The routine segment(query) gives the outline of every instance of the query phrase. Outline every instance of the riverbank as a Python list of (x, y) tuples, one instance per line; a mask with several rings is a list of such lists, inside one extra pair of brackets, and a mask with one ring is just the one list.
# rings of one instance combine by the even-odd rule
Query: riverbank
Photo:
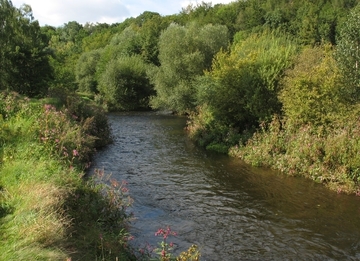
[(299, 124), (286, 117), (274, 116), (271, 122), (261, 124), (257, 130), (240, 134), (235, 131), (225, 128), (221, 131), (209, 128), (201, 121), (204, 116), (200, 114), (190, 119), (187, 128), (192, 139), (208, 150), (212, 150), (238, 158), (253, 166), (270, 168), (281, 172), (286, 175), (303, 177), (324, 185), (328, 188), (339, 193), (360, 195), (360, 162), (359, 158), (360, 142), (360, 127), (356, 113), (357, 109), (353, 107), (353, 113), (348, 115), (331, 125)]
[[(1, 260), (116, 260), (131, 260), (131, 254), (127, 247), (127, 234), (126, 229), (128, 216), (125, 212), (128, 200), (120, 184), (100, 185), (95, 179), (83, 180), (84, 170), (91, 164), (91, 158), (95, 151), (110, 142), (110, 129), (103, 111), (84, 102), (79, 98), (58, 93), (47, 99), (38, 100), (21, 97), (15, 93), (1, 93), (0, 103), (0, 243)], [(103, 172), (95, 178), (104, 178)]]
[(301, 176), (322, 184), (334, 191), (340, 193), (360, 195), (360, 161), (358, 156), (360, 148), (360, 127), (357, 114), (358, 108), (352, 107), (353, 112), (330, 125), (300, 124), (285, 117), (276, 116), (268, 123), (262, 123), (256, 131), (241, 134), (233, 133), (231, 129), (221, 135), (206, 126), (201, 120), (202, 115), (191, 118), (187, 127), (190, 137), (200, 145), (210, 137), (211, 143), (205, 143), (206, 149), (221, 152), (240, 159), (249, 164), (258, 167), (268, 167), (290, 176)]

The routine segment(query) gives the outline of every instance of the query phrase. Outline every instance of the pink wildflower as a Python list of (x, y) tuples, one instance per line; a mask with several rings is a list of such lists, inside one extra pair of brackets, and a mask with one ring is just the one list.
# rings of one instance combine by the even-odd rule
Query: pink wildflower
[(48, 104), (45, 104), (44, 107), (46, 111), (48, 111), (52, 109), (52, 105)]

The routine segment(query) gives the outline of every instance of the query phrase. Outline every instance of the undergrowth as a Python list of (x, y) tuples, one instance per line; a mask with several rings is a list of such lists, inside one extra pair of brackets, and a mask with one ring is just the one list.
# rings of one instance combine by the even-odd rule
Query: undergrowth
[(110, 130), (104, 113), (96, 107), (85, 103), (79, 98), (63, 94), (41, 100), (31, 100), (14, 93), (0, 93), (0, 260), (116, 260), (133, 260), (133, 256), (127, 246), (128, 237), (126, 228), (129, 217), (126, 213), (126, 208), (129, 204), (125, 189), (116, 182), (106, 182), (100, 172), (91, 179), (83, 179), (84, 171), (90, 165), (92, 156), (97, 148), (104, 146), (110, 142)]
[(268, 124), (263, 124), (260, 130), (254, 134), (252, 138), (245, 144), (240, 144), (235, 146), (230, 149), (230, 155), (238, 157), (242, 159), (246, 162), (256, 166), (266, 166), (271, 167), (289, 175), (296, 176), (302, 176), (324, 184), (334, 191), (352, 194), (359, 194), (360, 190), (360, 159), (359, 155), (360, 147), (360, 125), (355, 112), (353, 115), (346, 118), (346, 124), (341, 123), (325, 127), (321, 125), (307, 124), (297, 125), (290, 121), (276, 117)]
[(138, 254), (128, 243), (133, 238), (128, 232), (128, 226), (132, 216), (127, 209), (132, 203), (125, 182), (118, 182), (102, 170), (97, 170), (89, 177), (84, 176), (85, 170), (90, 166), (92, 157), (96, 150), (111, 142), (110, 131), (106, 116), (102, 110), (75, 96), (69, 96), (62, 92), (56, 91), (50, 97), (40, 100), (31, 100), (16, 93), (0, 92), (0, 260), (68, 260), (171, 260), (192, 261), (199, 260), (200, 255), (196, 246), (192, 246), (178, 257), (171, 256), (171, 248), (162, 249), (159, 253)]

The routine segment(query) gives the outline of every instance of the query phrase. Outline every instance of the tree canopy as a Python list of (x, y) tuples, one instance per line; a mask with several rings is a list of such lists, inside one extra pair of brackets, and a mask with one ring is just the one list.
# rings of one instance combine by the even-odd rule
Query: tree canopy
[(31, 7), (28, 5), (24, 5), (20, 8), (15, 8), (11, 1), (1, 0), (0, 5), (0, 89), (5, 90), (10, 90), (31, 96), (41, 95), (45, 93), (48, 87), (49, 82), (52, 78), (52, 69), (49, 64), (49, 59), (50, 51), (47, 47), (47, 43), (44, 40), (45, 38), (41, 31), (40, 26), (33, 16)]

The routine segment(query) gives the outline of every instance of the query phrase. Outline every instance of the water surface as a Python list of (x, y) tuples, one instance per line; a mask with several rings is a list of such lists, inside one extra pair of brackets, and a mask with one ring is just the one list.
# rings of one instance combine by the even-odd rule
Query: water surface
[(342, 195), (329, 191), (320, 185), (301, 178), (287, 177), (270, 170), (250, 167), (239, 160), (222, 155), (207, 152), (197, 147), (187, 138), (184, 130), (186, 119), (182, 117), (147, 112), (110, 114), (109, 118), (113, 131), (114, 143), (97, 154), (93, 167), (103, 169), (120, 181), (126, 180), (135, 204), (131, 208), (136, 218), (131, 224), (131, 233), (136, 237), (132, 243), (134, 247), (143, 246), (147, 243), (156, 246), (160, 239), (154, 236), (158, 228), (169, 226), (179, 234), (171, 240), (175, 243), (175, 254), (187, 250), (190, 245), (198, 244), (202, 255), (201, 260), (360, 260), (360, 197)]

